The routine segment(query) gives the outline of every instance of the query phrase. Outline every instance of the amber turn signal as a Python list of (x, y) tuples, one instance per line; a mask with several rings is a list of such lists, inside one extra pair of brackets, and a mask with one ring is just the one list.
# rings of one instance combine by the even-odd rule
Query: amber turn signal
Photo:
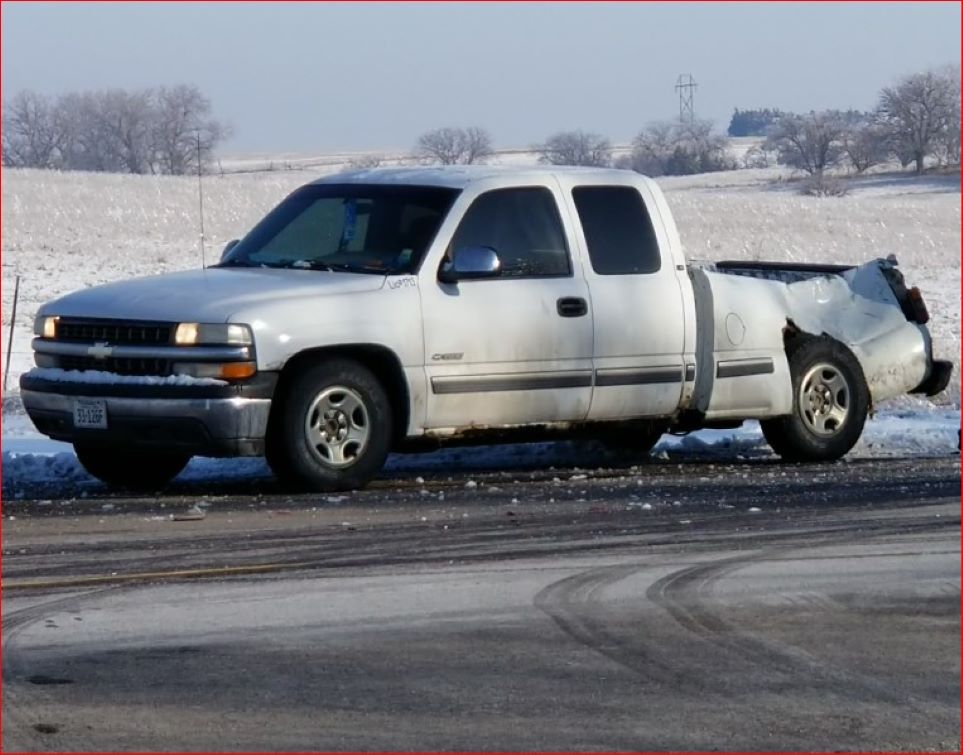
[(220, 374), (220, 378), (231, 380), (244, 379), (253, 376), (256, 372), (256, 365), (252, 362), (240, 362), (238, 363), (229, 363), (221, 365)]

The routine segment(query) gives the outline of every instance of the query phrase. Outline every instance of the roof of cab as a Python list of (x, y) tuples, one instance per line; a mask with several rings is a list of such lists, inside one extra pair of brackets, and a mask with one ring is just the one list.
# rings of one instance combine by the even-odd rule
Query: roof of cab
[(505, 178), (539, 180), (561, 174), (572, 174), (599, 177), (610, 175), (624, 176), (632, 171), (604, 168), (567, 166), (526, 167), (479, 165), (458, 165), (454, 166), (409, 167), (374, 168), (350, 171), (328, 175), (311, 183), (316, 184), (343, 183), (388, 184), (393, 183), (426, 186), (438, 186), (463, 189), (473, 183), (489, 179)]

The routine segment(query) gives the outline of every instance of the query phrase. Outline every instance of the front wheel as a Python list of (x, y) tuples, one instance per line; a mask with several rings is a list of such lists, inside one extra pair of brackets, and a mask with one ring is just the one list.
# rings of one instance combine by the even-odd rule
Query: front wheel
[(190, 454), (178, 452), (132, 449), (115, 446), (90, 445), (81, 443), (74, 443), (74, 449), (80, 463), (89, 473), (109, 486), (141, 491), (155, 490), (163, 487), (181, 472), (191, 458)]
[(293, 378), (272, 420), (267, 443), (267, 460), (278, 479), (292, 487), (324, 492), (356, 489), (364, 486), (381, 470), (389, 450), (392, 432), (392, 413), (388, 397), (379, 380), (363, 365), (348, 359), (333, 359), (305, 369)]
[(850, 352), (842, 344), (827, 338), (813, 338), (806, 340), (790, 352), (789, 359), (793, 396), (792, 415), (761, 421), (763, 434), (775, 452), (788, 461), (820, 461), (840, 459), (855, 445), (861, 435), (870, 406), (869, 392), (859, 364)]

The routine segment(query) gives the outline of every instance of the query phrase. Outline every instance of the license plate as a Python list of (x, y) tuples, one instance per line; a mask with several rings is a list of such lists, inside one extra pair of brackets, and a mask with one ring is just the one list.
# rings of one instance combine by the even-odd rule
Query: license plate
[(106, 402), (102, 400), (86, 400), (78, 399), (74, 401), (73, 409), (74, 423), (75, 428), (107, 429), (107, 425)]

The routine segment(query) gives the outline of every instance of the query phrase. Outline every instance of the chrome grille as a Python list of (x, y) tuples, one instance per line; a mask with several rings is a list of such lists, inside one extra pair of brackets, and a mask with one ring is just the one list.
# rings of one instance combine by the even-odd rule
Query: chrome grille
[(56, 340), (70, 342), (105, 342), (111, 345), (167, 345), (172, 343), (174, 324), (162, 322), (145, 322), (66, 318), (60, 318), (56, 327)]

